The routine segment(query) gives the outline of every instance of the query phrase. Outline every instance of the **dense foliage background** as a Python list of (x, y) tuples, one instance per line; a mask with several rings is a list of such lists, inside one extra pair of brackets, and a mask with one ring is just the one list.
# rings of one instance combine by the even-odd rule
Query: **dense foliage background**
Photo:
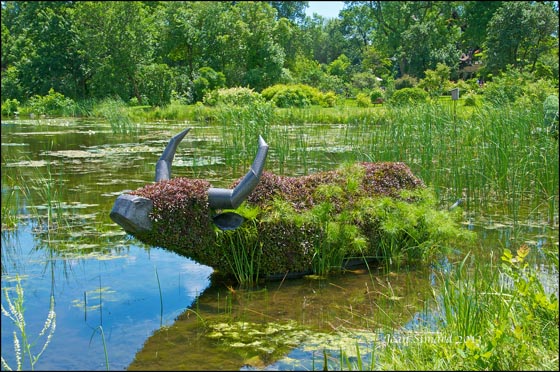
[(60, 94), (65, 98), (78, 101), (111, 97), (138, 104), (164, 106), (174, 99), (189, 104), (202, 101), (205, 93), (220, 88), (243, 87), (259, 92), (277, 84), (303, 84), (344, 97), (356, 97), (360, 94), (369, 95), (378, 87), (406, 88), (422, 81), (428, 93), (439, 68), (452, 80), (482, 79), (489, 82), (503, 71), (514, 70), (558, 83), (558, 2), (454, 1), (347, 1), (337, 18), (309, 17), (305, 15), (308, 1), (239, 1), (217, 2), (178, 1), (3, 1), (2, 5), (2, 97), (2, 103), (9, 99), (24, 103), (37, 96)]

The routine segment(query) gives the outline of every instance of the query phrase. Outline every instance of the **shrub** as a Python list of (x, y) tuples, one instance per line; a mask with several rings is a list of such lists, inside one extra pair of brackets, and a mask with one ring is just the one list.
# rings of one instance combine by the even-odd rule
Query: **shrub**
[(468, 81), (466, 81), (461, 79), (454, 83), (451, 83), (450, 89), (457, 88), (459, 88), (461, 92), (462, 91), (467, 92), (475, 89), (479, 87), (476, 79), (472, 79)]
[(370, 96), (365, 93), (358, 93), (356, 97), (356, 102), (358, 107), (367, 107), (371, 106), (372, 100), (371, 102)]
[(435, 70), (431, 70), (429, 69), (425, 71), (425, 78), (420, 80), (417, 87), (425, 89), (432, 97), (441, 96), (447, 89), (450, 73), (450, 68), (444, 64), (438, 63)]
[(372, 102), (376, 102), (379, 98), (383, 99), (384, 98), (384, 94), (385, 92), (380, 88), (374, 88), (370, 93), (370, 101)]
[(56, 92), (51, 88), (46, 96), (35, 95), (29, 100), (28, 104), (30, 111), (35, 114), (44, 115), (62, 116), (63, 115), (72, 115), (74, 111), (75, 105), (74, 101), (70, 98), (66, 98), (63, 94)]
[(151, 64), (146, 66), (142, 66), (138, 72), (139, 78), (139, 89), (142, 95), (146, 96), (148, 102), (141, 102), (145, 104), (147, 103), (153, 106), (164, 106), (170, 103), (171, 99), (171, 92), (173, 88), (173, 84), (174, 78), (172, 70), (165, 64)]
[(206, 93), (213, 90), (225, 87), (225, 81), (226, 83), (225, 75), (221, 72), (217, 72), (209, 67), (203, 67), (198, 70), (198, 76), (194, 79), (193, 84), (193, 100), (196, 102), (202, 101)]
[(391, 98), (391, 103), (398, 105), (410, 104), (426, 102), (428, 98), (428, 93), (420, 88), (403, 88), (395, 92)]
[(410, 88), (414, 87), (418, 84), (418, 80), (414, 77), (411, 76), (407, 74), (406, 74), (401, 77), (395, 80), (394, 83), (394, 90), (398, 90), (406, 88)]
[(476, 95), (474, 92), (470, 91), (464, 96), (464, 98), (463, 103), (464, 101), (464, 106), (477, 106)]
[(316, 88), (303, 84), (277, 84), (263, 90), (261, 93), (265, 100), (272, 102), (278, 107), (282, 108), (291, 107), (306, 107), (312, 105), (320, 105), (326, 107), (333, 107), (336, 102), (336, 96), (334, 92), (323, 93)]
[(224, 88), (211, 91), (205, 94), (203, 101), (204, 104), (210, 106), (222, 105), (241, 106), (249, 106), (255, 104), (264, 103), (264, 98), (257, 92), (253, 91), (253, 89), (242, 87), (235, 87), (233, 88)]
[(531, 105), (543, 103), (547, 96), (551, 94), (557, 94), (559, 87), (548, 80), (536, 80), (533, 74), (521, 72), (511, 69), (499, 76), (494, 78), (493, 81), (487, 84), (485, 90), (485, 97), (487, 101), (495, 105), (499, 105), (515, 103), (526, 104)]
[(16, 99), (7, 99), (6, 101), (2, 103), (1, 108), (1, 114), (4, 116), (11, 116), (17, 113), (20, 102)]
[(320, 105), (324, 107), (334, 107), (336, 104), (338, 98), (337, 97), (335, 93), (331, 91), (328, 92), (323, 94), (322, 95), (320, 101)]

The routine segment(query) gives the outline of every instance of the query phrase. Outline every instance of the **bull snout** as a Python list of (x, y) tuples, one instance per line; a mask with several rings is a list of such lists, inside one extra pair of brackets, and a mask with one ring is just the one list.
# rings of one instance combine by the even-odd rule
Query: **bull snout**
[(129, 233), (134, 234), (151, 231), (152, 227), (152, 223), (149, 217), (149, 215), (152, 210), (153, 204), (151, 200), (143, 197), (127, 194), (121, 194), (116, 200), (110, 214), (111, 219)]

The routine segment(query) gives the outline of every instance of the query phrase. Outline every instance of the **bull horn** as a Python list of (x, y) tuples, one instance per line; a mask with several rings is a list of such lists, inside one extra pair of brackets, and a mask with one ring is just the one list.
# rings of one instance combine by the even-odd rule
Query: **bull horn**
[(178, 145), (188, 132), (189, 132), (191, 128), (187, 128), (187, 129), (178, 134), (171, 139), (168, 144), (164, 151), (159, 159), (156, 164), (156, 169), (155, 180), (156, 182), (170, 179), (171, 173), (172, 162)]
[(217, 209), (235, 209), (244, 201), (257, 185), (263, 170), (268, 150), (268, 145), (260, 135), (257, 154), (249, 171), (234, 189), (210, 188), (208, 191), (208, 199), (210, 208)]

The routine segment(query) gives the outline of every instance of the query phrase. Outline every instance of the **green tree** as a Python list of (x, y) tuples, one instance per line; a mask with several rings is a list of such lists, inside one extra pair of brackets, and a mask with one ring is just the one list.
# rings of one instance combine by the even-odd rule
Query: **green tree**
[(342, 31), (341, 20), (337, 18), (331, 18), (327, 19), (317, 14), (312, 17), (307, 17), (304, 23), (300, 26), (302, 30), (302, 41), (303, 46), (301, 52), (301, 56), (310, 59), (314, 59), (322, 64), (327, 64), (331, 62), (340, 55), (346, 52), (348, 43)]
[(71, 97), (75, 97), (79, 94), (76, 84), (80, 57), (73, 47), (76, 41), (71, 18), (72, 10), (74, 6), (73, 2), (65, 1), (50, 2), (46, 1), (24, 1), (20, 2), (8, 2), (2, 4), (2, 63), (3, 69), (12, 66), (16, 68), (18, 81), (26, 99), (35, 94), (45, 95), (52, 88)]
[(496, 12), (489, 23), (487, 31), (488, 35), (485, 43), (486, 57), (485, 61), (487, 70), (493, 74), (505, 70), (506, 66), (510, 65), (520, 69), (528, 67), (529, 71), (533, 71), (539, 58), (553, 49), (558, 50), (558, 15), (551, 6), (540, 2), (505, 2)]
[(19, 101), (23, 101), (23, 88), (19, 81), (19, 74), (17, 69), (15, 66), (11, 66), (2, 70), (1, 87), (1, 101), (3, 102), (9, 99), (15, 99)]
[(164, 106), (170, 103), (171, 99), (171, 92), (175, 89), (174, 80), (174, 75), (170, 67), (165, 64), (155, 64), (143, 65), (138, 68), (136, 80), (139, 82), (138, 87), (140, 95), (147, 98), (149, 102), (144, 102), (154, 106)]
[(504, 1), (466, 1), (462, 8), (462, 16), (459, 22), (462, 30), (461, 39), (463, 45), (463, 49), (477, 48), (482, 47), (485, 41), (487, 33), (486, 30), (488, 24), (496, 11), (500, 8)]
[(298, 24), (302, 22), (305, 18), (305, 10), (308, 6), (308, 1), (269, 1), (268, 3), (277, 10), (277, 20), (280, 20), (281, 18), (285, 18), (293, 22)]
[(240, 20), (245, 26), (243, 29), (243, 34), (237, 35), (243, 39), (243, 49), (239, 52), (241, 65), (245, 67), (244, 75), (237, 78), (241, 78), (239, 85), (249, 87), (259, 91), (278, 82), (282, 76), (282, 70), (284, 63), (284, 52), (281, 47), (274, 39), (275, 16), (276, 12), (269, 4), (262, 2), (240, 2), (235, 4), (235, 10)]
[(457, 46), (460, 35), (460, 27), (454, 22), (447, 22), (453, 18), (453, 13), (456, 8), (456, 2), (432, 2), (422, 1), (418, 2), (402, 1), (354, 1), (346, 4), (345, 8), (351, 9), (356, 7), (356, 12), (361, 13), (369, 12), (371, 22), (369, 39), (379, 52), (391, 57), (397, 65), (401, 75), (408, 74), (415, 76), (422, 77), (424, 71), (429, 68), (435, 68), (438, 61), (452, 67), (458, 64), (459, 53)]
[(373, 46), (369, 46), (364, 49), (362, 56), (362, 70), (370, 73), (376, 76), (385, 79), (389, 79), (391, 72), (392, 63), (389, 57), (383, 53)]
[(455, 71), (458, 67), (460, 51), (456, 47), (460, 34), (457, 27), (447, 28), (442, 17), (433, 19), (411, 25), (402, 35), (402, 42), (400, 50), (406, 56), (407, 64), (407, 70), (410, 75), (420, 77), (424, 76), (424, 71), (435, 68), (439, 62), (452, 67)]
[(342, 31), (345, 36), (350, 42), (352, 53), (348, 50), (346, 51), (350, 57), (353, 60), (362, 54), (364, 49), (365, 48), (372, 43), (373, 32), (375, 28), (375, 20), (372, 9), (369, 5), (363, 4), (367, 2), (347, 2), (342, 11), (340, 12)]
[(199, 69), (198, 74), (193, 83), (194, 87), (194, 91), (193, 96), (195, 102), (203, 100), (205, 94), (213, 90), (225, 87), (226, 78), (224, 74), (220, 72), (217, 72), (210, 67), (203, 67)]
[(195, 8), (196, 2), (174, 1), (165, 2), (160, 14), (161, 34), (160, 47), (156, 52), (162, 57), (163, 61), (167, 63), (171, 66), (181, 66), (186, 67), (188, 76), (192, 81), (195, 72), (200, 66), (200, 60), (203, 53), (199, 40), (202, 39), (203, 27), (203, 23), (198, 14)]
[(436, 97), (442, 95), (446, 91), (450, 76), (450, 68), (444, 64), (438, 62), (436, 69), (434, 70), (429, 69), (425, 71), (425, 78), (421, 79), (417, 87), (422, 88), (428, 92), (432, 97)]
[(76, 2), (75, 19), (80, 46), (78, 53), (82, 56), (83, 60), (82, 70), (84, 75), (84, 87), (87, 96), (102, 98), (109, 96), (117, 96), (126, 101), (135, 96), (141, 104), (142, 100), (137, 79), (140, 66), (151, 64), (153, 55), (152, 39), (156, 33), (154, 27), (153, 17), (143, 2), (127, 2), (123, 1), (109, 2)]
[(286, 18), (281, 18), (276, 23), (274, 30), (274, 41), (281, 47), (284, 52), (285, 58), (284, 67), (291, 69), (293, 68), (295, 61), (298, 56), (306, 55), (311, 56), (307, 49), (307, 45), (309, 45), (309, 41), (308, 37), (301, 28)]
[(329, 74), (336, 76), (346, 81), (349, 77), (350, 60), (345, 54), (341, 54), (338, 58), (329, 64), (327, 70)]

